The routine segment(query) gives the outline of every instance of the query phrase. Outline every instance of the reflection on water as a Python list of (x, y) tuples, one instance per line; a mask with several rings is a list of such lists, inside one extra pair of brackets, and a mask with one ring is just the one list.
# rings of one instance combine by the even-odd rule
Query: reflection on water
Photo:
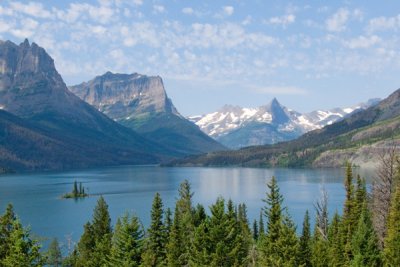
[[(200, 203), (207, 207), (211, 205), (220, 196), (232, 200), (236, 203), (246, 203), (248, 208), (248, 215), (251, 221), (259, 216), (260, 211), (264, 204), (262, 200), (266, 193), (266, 185), (272, 176), (277, 177), (278, 183), (290, 213), (297, 224), (301, 225), (304, 214), (308, 208), (314, 217), (313, 204), (319, 199), (321, 190), (325, 188), (329, 196), (329, 210), (331, 214), (336, 210), (341, 211), (344, 195), (342, 183), (344, 173), (344, 169), (273, 169), (251, 168), (163, 168), (151, 166), (124, 166), (89, 170), (58, 173), (48, 173), (20, 174), (0, 176), (0, 207), (2, 213), (7, 203), (11, 202), (25, 225), (30, 224), (34, 233), (47, 237), (57, 237), (61, 240), (65, 240), (65, 235), (71, 235), (73, 240), (77, 241), (82, 232), (83, 223), (91, 219), (92, 212), (97, 200), (97, 195), (103, 195), (109, 205), (110, 213), (114, 223), (117, 217), (128, 211), (139, 216), (145, 225), (149, 224), (151, 203), (155, 192), (159, 192), (163, 199), (165, 206), (172, 208), (178, 196), (177, 191), (180, 183), (186, 178), (190, 181), (194, 195), (194, 203)], [(78, 201), (61, 199), (61, 195), (71, 190), (74, 179), (82, 183), (89, 193), (95, 196)], [(372, 172), (368, 170), (354, 170), (358, 173), (370, 180)]]

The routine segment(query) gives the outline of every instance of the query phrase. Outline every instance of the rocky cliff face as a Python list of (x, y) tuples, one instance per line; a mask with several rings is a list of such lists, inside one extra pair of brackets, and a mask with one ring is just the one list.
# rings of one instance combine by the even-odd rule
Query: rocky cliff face
[(115, 74), (108, 72), (103, 75), (99, 76), (88, 82), (75, 86), (68, 87), (71, 91), (82, 99), (108, 116), (116, 120), (124, 120), (132, 118), (145, 116), (151, 114), (168, 113), (180, 116), (170, 99), (167, 97), (162, 80), (159, 76), (155, 77), (151, 77), (135, 73), (133, 74)]
[(111, 118), (123, 125), (131, 128), (150, 139), (161, 143), (167, 147), (173, 148), (185, 154), (195, 154), (224, 149), (224, 147), (205, 134), (195, 125), (180, 115), (168, 97), (164, 87), (162, 79), (158, 76), (152, 77), (135, 73), (133, 74), (116, 74), (108, 72), (100, 76), (95, 77), (93, 80), (74, 86), (69, 87), (70, 91)]

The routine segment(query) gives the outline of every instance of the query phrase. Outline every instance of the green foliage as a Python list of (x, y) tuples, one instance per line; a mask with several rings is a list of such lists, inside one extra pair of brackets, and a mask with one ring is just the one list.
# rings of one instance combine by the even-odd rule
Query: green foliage
[(10, 236), (13, 229), (13, 224), (16, 219), (16, 216), (14, 212), (12, 204), (8, 204), (5, 212), (0, 218), (0, 260), (5, 258), (6, 256), (9, 252), (11, 243), (10, 242)]
[(176, 203), (175, 211), (174, 215), (174, 219), (169, 237), (169, 241), (167, 246), (167, 250), (168, 266), (183, 266), (187, 265), (189, 261), (190, 247), (190, 243), (193, 237), (194, 229), (194, 211), (192, 205), (192, 198), (193, 194), (190, 189), (190, 183), (186, 180), (180, 185), (179, 194), (180, 197)]
[(362, 208), (361, 213), (356, 230), (351, 240), (352, 250), (354, 257), (351, 263), (352, 266), (382, 266), (380, 251), (378, 247), (378, 242), (377, 237), (372, 224), (371, 215), (367, 207), (367, 204), (364, 200), (364, 204)]
[(151, 213), (151, 222), (150, 227), (148, 231), (146, 240), (145, 251), (142, 256), (142, 264), (145, 266), (156, 266), (165, 265), (166, 261), (166, 247), (167, 239), (165, 226), (163, 222), (163, 205), (161, 197), (159, 193), (156, 193), (153, 201)]
[(73, 262), (78, 266), (100, 266), (106, 264), (110, 255), (112, 231), (111, 224), (111, 219), (108, 210), (108, 206), (103, 197), (101, 196), (98, 200), (94, 209), (92, 222), (87, 222), (84, 227), (84, 231), (77, 246), (76, 257), (69, 260)]
[(82, 183), (79, 183), (79, 188), (77, 181), (74, 181), (73, 190), (69, 193), (64, 194), (62, 197), (62, 198), (66, 198), (66, 199), (70, 198), (74, 198), (74, 199), (87, 197), (89, 196), (86, 192), (85, 194), (85, 189), (82, 185)]
[(62, 265), (62, 262), (63, 260), (61, 251), (57, 238), (54, 238), (50, 244), (48, 249), (46, 253), (46, 264), (50, 266), (53, 266), (57, 267)]
[(23, 228), (23, 227), (18, 219), (15, 219), (12, 224), (10, 233), (8, 241), (9, 245), (8, 251), (5, 257), (1, 261), (1, 266), (7, 267), (24, 266), (42, 266), (44, 263), (44, 257), (40, 253), (40, 247), (35, 239), (31, 239), (29, 230)]
[(272, 177), (271, 182), (267, 185), (269, 190), (267, 197), (264, 201), (267, 205), (264, 209), (264, 214), (267, 219), (267, 231), (264, 237), (262, 236), (259, 244), (260, 260), (260, 264), (263, 266), (298, 266), (299, 246), (299, 241), (296, 235), (296, 229), (290, 217), (282, 212), (282, 208), (283, 196), (280, 194), (278, 185), (275, 177)]
[(138, 218), (135, 216), (129, 216), (129, 214), (125, 214), (125, 215), (118, 219), (116, 224), (114, 234), (112, 240), (110, 263), (111, 266), (139, 266), (141, 262), (141, 256), (143, 251), (144, 233)]
[(310, 223), (310, 219), (308, 209), (304, 217), (303, 225), (302, 234), (300, 238), (300, 247), (299, 252), (300, 264), (305, 267), (313, 266), (311, 264), (311, 236)]
[(400, 182), (396, 188), (394, 195), (391, 202), (391, 206), (388, 219), (387, 226), (387, 235), (385, 239), (384, 245), (385, 245), (383, 253), (384, 253), (384, 261), (387, 266), (400, 266)]

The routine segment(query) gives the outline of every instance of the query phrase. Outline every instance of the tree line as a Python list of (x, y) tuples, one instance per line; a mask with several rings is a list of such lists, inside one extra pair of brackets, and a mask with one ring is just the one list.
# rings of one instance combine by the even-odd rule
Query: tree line
[(155, 194), (151, 210), (151, 224), (146, 230), (137, 217), (128, 213), (119, 218), (113, 228), (106, 201), (103, 197), (99, 198), (94, 209), (92, 220), (85, 224), (83, 234), (71, 253), (63, 258), (57, 240), (53, 240), (46, 252), (40, 252), (40, 245), (21, 224), (10, 204), (0, 219), (0, 266), (7, 266), (211, 266), (400, 266), (400, 182), (400, 167), (396, 157), (385, 158), (388, 169), (380, 168), (379, 177), (373, 184), (372, 193), (367, 192), (365, 180), (358, 176), (353, 177), (351, 164), (347, 165), (344, 183), (346, 196), (341, 215), (337, 212), (329, 216), (327, 206), (328, 199), (326, 193), (315, 205), (316, 210), (315, 227), (311, 229), (309, 212), (305, 213), (301, 234), (297, 234), (295, 225), (286, 208), (275, 177), (267, 184), (267, 192), (264, 201), (265, 205), (260, 214), (260, 218), (250, 223), (247, 216), (247, 209), (245, 204), (236, 205), (230, 200), (219, 198), (209, 208), (209, 213), (201, 204), (193, 205), (193, 195), (189, 182), (185, 180), (180, 186), (178, 199), (173, 212), (169, 208), (165, 209), (160, 194)]

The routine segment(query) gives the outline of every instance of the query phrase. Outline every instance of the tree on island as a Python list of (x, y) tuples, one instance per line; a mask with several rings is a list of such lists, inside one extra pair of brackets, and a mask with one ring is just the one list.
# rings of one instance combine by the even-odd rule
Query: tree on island
[(82, 198), (90, 196), (85, 192), (85, 189), (80, 181), (79, 185), (78, 187), (78, 183), (76, 180), (74, 181), (73, 190), (69, 193), (67, 193), (62, 196), (64, 198), (72, 198), (76, 199), (77, 198)]

